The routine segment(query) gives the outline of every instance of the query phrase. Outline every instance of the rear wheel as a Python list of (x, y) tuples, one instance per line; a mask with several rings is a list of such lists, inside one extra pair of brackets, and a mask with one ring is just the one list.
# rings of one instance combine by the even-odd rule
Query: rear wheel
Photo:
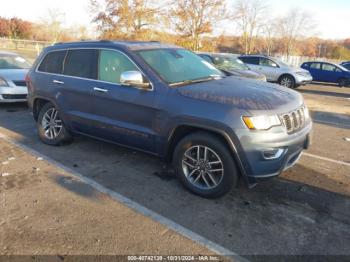
[(284, 75), (280, 77), (279, 82), (280, 85), (288, 88), (295, 88), (297, 87), (295, 83), (295, 81), (293, 77), (289, 75)]
[(41, 109), (38, 118), (37, 125), (39, 136), (42, 142), (51, 145), (59, 145), (70, 140), (72, 138), (71, 136), (65, 127), (58, 110), (52, 103), (46, 103)]
[(203, 197), (212, 198), (220, 197), (228, 192), (231, 188), (237, 184), (238, 174), (236, 166), (231, 154), (225, 145), (216, 137), (208, 133), (203, 132), (199, 132), (187, 136), (179, 142), (175, 149), (173, 163), (178, 177), (184, 186), (192, 192)]

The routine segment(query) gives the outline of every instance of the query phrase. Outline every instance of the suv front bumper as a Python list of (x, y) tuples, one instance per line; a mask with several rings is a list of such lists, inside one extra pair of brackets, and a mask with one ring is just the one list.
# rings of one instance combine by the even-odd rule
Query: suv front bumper
[(27, 94), (28, 92), (27, 87), (18, 86), (12, 87), (13, 86), (9, 87), (0, 87), (0, 103), (20, 102), (24, 102), (27, 101)]
[[(264, 132), (257, 131), (255, 132), (248, 130), (245, 131), (241, 130), (239, 137), (241, 148), (238, 153), (244, 168), (245, 174), (248, 179), (249, 183), (254, 183), (258, 180), (277, 176), (287, 169), (296, 164), (301, 155), (303, 150), (307, 149), (311, 143), (311, 137), (312, 123), (311, 121), (300, 130), (292, 134), (288, 135), (285, 131), (281, 132), (282, 127), (276, 127), (277, 130), (271, 130)], [(266, 157), (266, 152), (277, 152), (279, 153), (272, 157)]]

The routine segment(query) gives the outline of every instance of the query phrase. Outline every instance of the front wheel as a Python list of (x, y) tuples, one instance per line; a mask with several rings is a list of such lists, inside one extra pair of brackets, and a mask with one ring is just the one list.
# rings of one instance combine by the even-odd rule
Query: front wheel
[(347, 82), (345, 78), (340, 78), (342, 79), (339, 79), (338, 83), (339, 87), (343, 87), (346, 86)]
[(203, 197), (214, 198), (222, 196), (228, 192), (232, 187), (237, 185), (238, 177), (238, 172), (232, 156), (230, 152), (222, 141), (216, 137), (208, 133), (202, 132), (198, 132), (187, 136), (180, 141), (175, 149), (173, 163), (178, 177), (184, 186), (192, 192)]
[(295, 83), (295, 81), (293, 77), (288, 75), (286, 75), (282, 76), (279, 80), (279, 84), (282, 86), (289, 88), (295, 88), (297, 87)]
[(71, 139), (71, 136), (65, 127), (58, 110), (52, 103), (46, 103), (41, 109), (39, 113), (37, 124), (38, 131), (40, 140), (45, 143), (51, 145), (59, 145)]

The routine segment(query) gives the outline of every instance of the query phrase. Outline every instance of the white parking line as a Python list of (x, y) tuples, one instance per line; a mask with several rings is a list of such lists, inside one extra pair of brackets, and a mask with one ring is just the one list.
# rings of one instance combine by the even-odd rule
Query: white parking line
[(318, 159), (330, 162), (341, 165), (350, 166), (350, 163), (336, 160), (325, 157), (320, 156), (304, 152), (303, 153), (302, 155)]
[(17, 141), (1, 133), (0, 134), (0, 138), (14, 145), (19, 147), (25, 151), (28, 152), (38, 158), (44, 159), (52, 165), (64, 171), (77, 178), (83, 182), (89, 185), (99, 192), (109, 195), (110, 197), (147, 217), (148, 217), (161, 224), (169, 228), (179, 234), (193, 241), (222, 256), (226, 256), (232, 260), (237, 261), (247, 262), (250, 261), (240, 256), (236, 253), (223, 247), (196, 233), (159, 214), (116, 192), (109, 189), (100, 184), (93, 180), (60, 163)]

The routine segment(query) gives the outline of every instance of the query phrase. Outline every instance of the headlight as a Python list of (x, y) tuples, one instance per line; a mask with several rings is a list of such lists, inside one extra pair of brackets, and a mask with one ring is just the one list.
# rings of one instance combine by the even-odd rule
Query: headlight
[(4, 79), (0, 77), (0, 87), (7, 87), (8, 85), (8, 84)]
[(249, 129), (256, 130), (266, 130), (274, 126), (278, 126), (281, 125), (281, 122), (278, 116), (276, 115), (264, 116), (266, 115), (262, 115), (260, 116), (256, 116), (250, 117), (244, 116), (243, 119), (244, 122)]
[(297, 75), (304, 76), (310, 76), (310, 73), (308, 72), (296, 72)]

